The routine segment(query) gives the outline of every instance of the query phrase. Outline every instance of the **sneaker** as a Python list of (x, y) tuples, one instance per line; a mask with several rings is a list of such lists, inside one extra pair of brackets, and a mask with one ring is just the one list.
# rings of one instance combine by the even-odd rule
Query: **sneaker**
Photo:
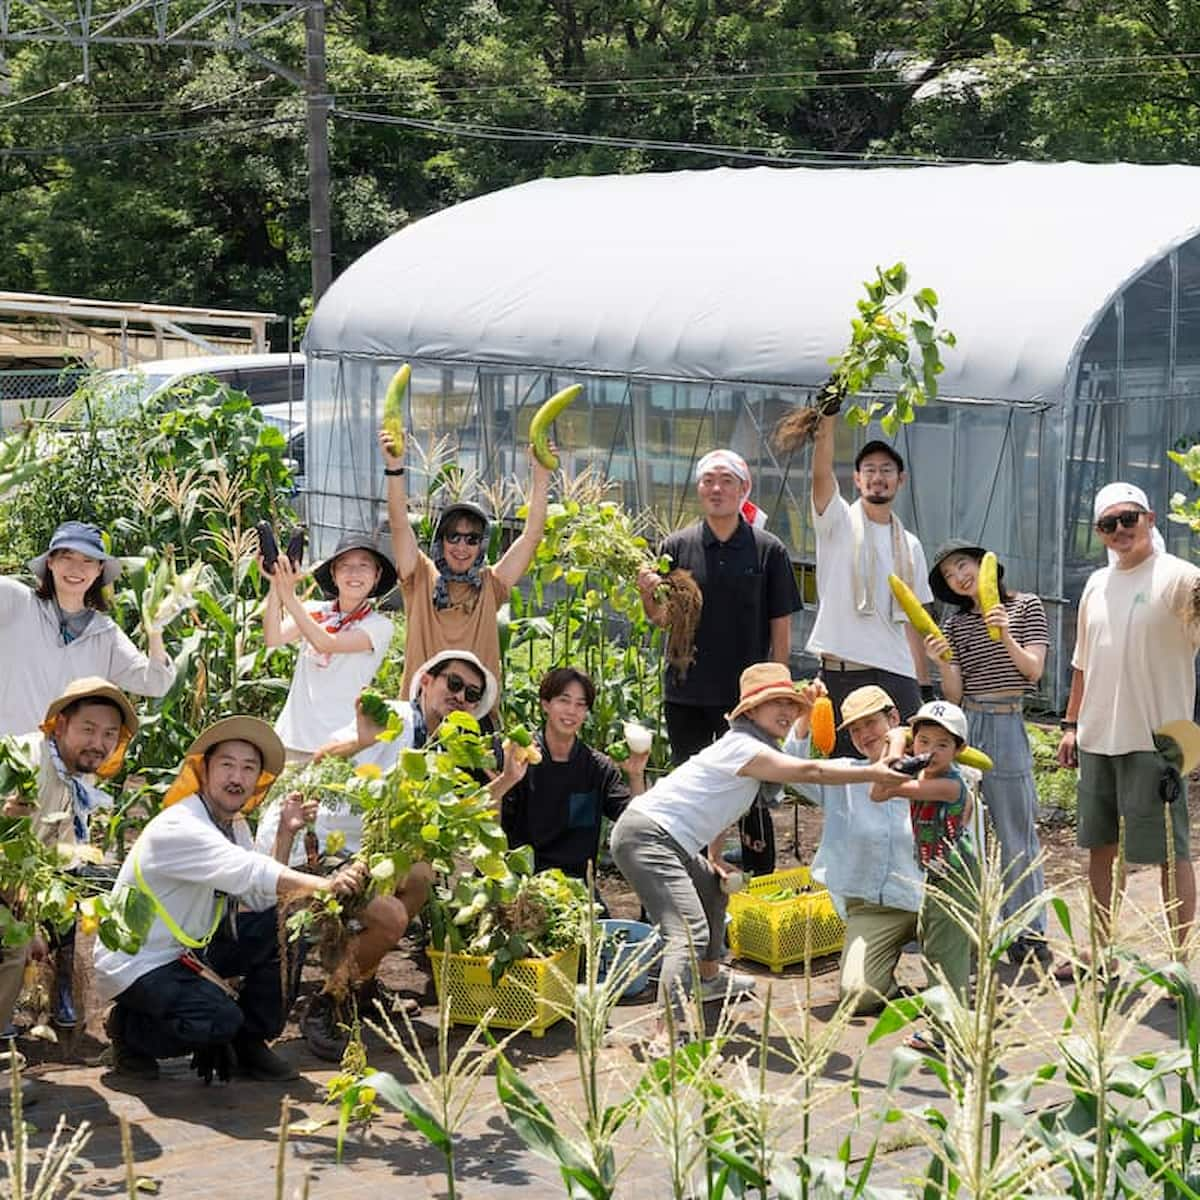
[(349, 1028), (343, 1023), (334, 997), (327, 993), (321, 993), (311, 1000), (300, 1023), (300, 1031), (313, 1055), (325, 1061), (340, 1063), (349, 1041)]
[(723, 1000), (728, 996), (732, 999), (740, 996), (752, 994), (757, 990), (757, 979), (753, 976), (735, 971), (723, 966), (713, 978), (701, 980), (700, 989), (701, 998), (705, 1002)]
[(281, 1082), (299, 1079), (299, 1073), (287, 1062), (266, 1045), (262, 1039), (250, 1038), (239, 1038), (233, 1045), (241, 1072), (252, 1079), (263, 1082)]
[(118, 1010), (115, 1005), (107, 1015), (104, 1024), (104, 1030), (110, 1041), (112, 1056), (111, 1068), (115, 1073), (142, 1080), (153, 1080), (159, 1077), (158, 1063), (154, 1058), (140, 1054), (130, 1049), (121, 1036)]

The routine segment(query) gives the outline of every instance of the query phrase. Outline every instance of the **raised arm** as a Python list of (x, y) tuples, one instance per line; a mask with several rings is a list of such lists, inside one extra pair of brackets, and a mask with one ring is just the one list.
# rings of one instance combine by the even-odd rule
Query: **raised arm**
[[(318, 652), (331, 654), (365, 652), (372, 650), (371, 638), (362, 628), (351, 628), (339, 633), (331, 633), (318, 624), (308, 612), (296, 591), (300, 576), (292, 567), (286, 556), (282, 556), (277, 560), (271, 584), (278, 592), (282, 606), (287, 612), (292, 628)], [(286, 624), (283, 630), (285, 635), (288, 631)]]
[(408, 515), (408, 500), (403, 458), (392, 453), (393, 444), (389, 435), (381, 430), (378, 437), (386, 471), (401, 473), (386, 475), (387, 507), (393, 556), (400, 581), (404, 581), (411, 577), (417, 566), (419, 554), (419, 548)]
[(813, 441), (812, 462), (812, 505), (818, 515), (822, 515), (838, 490), (834, 470), (835, 428), (836, 416), (821, 416)]
[(530, 451), (532, 485), (524, 527), (521, 534), (508, 549), (493, 569), (494, 575), (509, 591), (515, 587), (531, 563), (544, 533), (546, 521), (549, 485), (552, 472), (538, 461)]
[(798, 759), (777, 750), (765, 748), (739, 770), (738, 775), (773, 783), (815, 783), (831, 785), (865, 782), (897, 785), (907, 781), (908, 777), (889, 768), (883, 763), (861, 764), (833, 761)]

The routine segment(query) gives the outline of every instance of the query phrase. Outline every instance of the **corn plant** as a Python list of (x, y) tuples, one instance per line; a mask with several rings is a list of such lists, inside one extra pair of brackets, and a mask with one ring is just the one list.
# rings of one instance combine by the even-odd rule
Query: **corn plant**
[(10, 1075), (10, 1131), (0, 1131), (0, 1158), (4, 1163), (6, 1183), (2, 1191), (7, 1200), (67, 1200), (83, 1194), (82, 1185), (69, 1179), (68, 1174), (79, 1161), (91, 1135), (89, 1123), (84, 1121), (67, 1137), (66, 1114), (59, 1117), (49, 1144), (42, 1153), (40, 1165), (31, 1179), (29, 1174), (35, 1167), (28, 1143), (29, 1130), (23, 1115), (21, 1056), (14, 1052), (0, 1056), (0, 1060), (7, 1058)]

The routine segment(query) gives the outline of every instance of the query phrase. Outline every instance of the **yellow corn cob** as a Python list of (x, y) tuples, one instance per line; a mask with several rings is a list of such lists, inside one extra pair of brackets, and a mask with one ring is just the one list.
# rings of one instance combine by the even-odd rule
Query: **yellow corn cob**
[[(894, 574), (889, 574), (888, 581), (894, 596), (900, 605), (909, 621), (923, 638), (931, 636), (944, 637), (943, 633), (905, 582)], [(948, 661), (954, 656), (948, 649), (942, 656), (942, 661)]]
[[(995, 554), (989, 551), (984, 554), (979, 567), (977, 585), (980, 608), (984, 616), (994, 607), (1000, 603), (998, 572), (998, 562)], [(988, 626), (989, 637), (994, 641), (999, 641), (1001, 637), (1001, 630)]]

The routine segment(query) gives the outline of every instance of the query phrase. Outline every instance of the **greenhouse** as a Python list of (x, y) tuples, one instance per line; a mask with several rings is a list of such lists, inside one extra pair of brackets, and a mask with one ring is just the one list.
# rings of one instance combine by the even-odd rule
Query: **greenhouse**
[[(979, 540), (998, 552), (1014, 585), (1041, 594), (1052, 623), (1051, 667), (1043, 684), (1046, 701), (1061, 704), (1073, 635), (1073, 606), (1100, 553), (1091, 525), (1091, 498), (1102, 482), (1123, 477), (1147, 489), (1171, 550), (1187, 554), (1189, 531), (1164, 521), (1168, 497), (1186, 484), (1165, 451), (1200, 436), (1200, 167), (1021, 163), (1010, 165), (826, 170), (766, 168), (540, 180), (466, 202), (408, 226), (351, 265), (321, 300), (306, 334), (309, 509), (317, 550), (328, 550), (342, 529), (373, 529), (382, 521), (382, 476), (374, 440), (384, 388), (401, 361), (413, 363), (410, 426), (423, 446), (443, 437), (483, 481), (526, 471), (528, 421), (543, 398), (572, 381), (587, 387), (556, 428), (567, 472), (594, 465), (619, 485), (628, 506), (653, 507), (668, 526), (691, 517), (693, 464), (710, 446), (732, 445), (754, 470), (754, 497), (792, 553), (809, 609), (799, 614), (794, 645), (803, 646), (815, 603), (807, 453), (783, 460), (768, 445), (772, 425), (820, 384), (845, 344), (856, 300), (877, 266), (906, 262), (912, 284), (939, 292), (942, 321), (959, 339), (945, 357), (940, 396), (896, 440), (910, 467), (899, 514), (930, 550), (950, 534)], [(878, 431), (841, 427), (838, 453), (847, 483), (855, 447)]]

